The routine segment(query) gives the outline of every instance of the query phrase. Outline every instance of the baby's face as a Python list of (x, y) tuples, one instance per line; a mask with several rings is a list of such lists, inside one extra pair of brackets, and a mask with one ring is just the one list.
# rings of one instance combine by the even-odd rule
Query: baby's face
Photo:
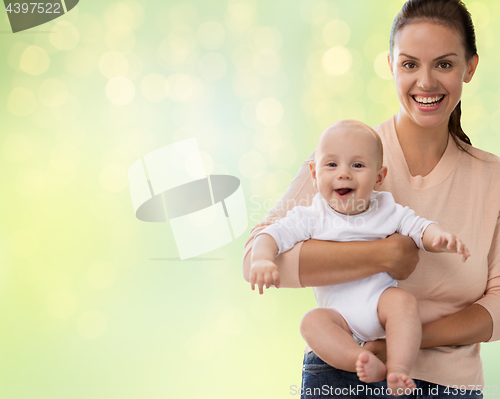
[(352, 215), (365, 211), (369, 206), (369, 199), (373, 189), (384, 180), (386, 167), (381, 167), (380, 152), (376, 139), (367, 127), (359, 123), (345, 122), (336, 124), (322, 134), (316, 152), (315, 165), (310, 168), (320, 193), (333, 209), (340, 213)]

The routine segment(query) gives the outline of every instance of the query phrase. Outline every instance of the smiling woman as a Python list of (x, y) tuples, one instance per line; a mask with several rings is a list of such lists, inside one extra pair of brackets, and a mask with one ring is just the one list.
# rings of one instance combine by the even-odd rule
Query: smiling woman
[[(461, 265), (459, 259), (420, 252), (420, 262), (414, 245), (408, 237), (394, 234), (388, 238), (370, 242), (334, 242), (311, 240), (301, 242), (274, 259), (279, 271), (281, 287), (319, 287), (359, 280), (385, 271), (400, 281), (397, 285), (417, 297), (422, 326), (422, 339), (417, 359), (410, 373), (420, 391), (408, 396), (413, 398), (418, 392), (435, 393), (434, 397), (456, 397), (469, 398), (482, 397), (483, 377), (479, 343), (500, 340), (500, 184), (496, 184), (500, 170), (500, 158), (472, 146), (460, 125), (462, 85), (471, 81), (478, 63), (474, 30), (470, 15), (460, 0), (408, 0), (393, 23), (389, 63), (400, 105), (398, 114), (375, 127), (384, 145), (384, 163), (389, 172), (380, 189), (392, 193), (396, 202), (412, 209), (421, 217), (438, 222), (444, 229), (461, 237), (472, 255), (466, 266)], [(307, 347), (303, 367), (303, 398), (322, 398), (326, 396), (315, 389), (326, 385), (335, 388), (355, 386), (364, 388), (358, 397), (371, 397), (368, 390), (387, 388), (387, 381), (363, 384), (355, 374), (335, 369)], [(314, 152), (304, 163), (284, 196), (261, 223), (255, 226), (246, 245), (243, 266), (244, 277), (249, 280), (252, 248), (255, 236), (265, 228), (284, 216), (296, 204), (309, 206), (316, 192), (309, 175), (309, 163), (314, 157)], [(366, 342), (364, 347), (385, 360), (385, 340)], [(447, 387), (452, 385), (474, 387), (472, 391), (450, 391)], [(317, 332), (328, 336), (328, 330)]]
[[(474, 75), (478, 62), (475, 32), (471, 17), (465, 7), (456, 7), (457, 1), (442, 1), (434, 4), (427, 2), (407, 2), (395, 20), (391, 31), (389, 61), (390, 68), (398, 89), (398, 95), (401, 106), (413, 101), (405, 100), (408, 94), (421, 111), (434, 111), (444, 107), (443, 112), (452, 137), (459, 148), (465, 150), (461, 142), (472, 144), (460, 125), (462, 82), (469, 83)], [(420, 88), (421, 92), (403, 93), (404, 88), (415, 83), (414, 91)], [(455, 30), (458, 35), (450, 34), (449, 29)], [(427, 105), (440, 99), (438, 104)], [(397, 74), (405, 71), (409, 74)]]
[[(435, 155), (435, 162), (439, 161), (448, 139), (448, 135), (439, 133), (448, 131), (450, 123), (459, 125), (450, 129), (451, 136), (462, 150), (466, 150), (460, 142), (471, 143), (460, 127), (460, 102), (463, 84), (471, 81), (477, 66), (478, 56), (474, 53), (469, 59), (460, 37), (451, 29), (433, 22), (421, 21), (403, 27), (396, 33), (397, 37), (391, 53), (388, 57), (395, 83), (400, 104), (400, 111), (396, 120), (396, 129), (400, 141), (409, 140), (417, 133), (434, 140), (441, 140)], [(420, 155), (415, 154), (419, 159), (408, 159), (412, 175), (427, 175), (432, 169), (430, 164), (427, 168), (421, 168)], [(449, 116), (454, 113), (458, 114), (458, 120)]]

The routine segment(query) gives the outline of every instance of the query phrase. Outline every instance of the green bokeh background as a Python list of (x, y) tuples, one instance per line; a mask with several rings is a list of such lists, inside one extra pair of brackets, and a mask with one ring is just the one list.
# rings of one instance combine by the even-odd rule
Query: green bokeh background
[[(341, 118), (356, 118), (375, 126), (398, 111), (397, 96), (385, 62), (391, 23), (403, 2), (399, 0), (293, 0), (82, 1), (71, 12), (47, 24), (12, 35), (6, 14), (0, 17), (0, 176), (2, 184), (0, 236), (0, 398), (16, 399), (143, 398), (287, 398), (292, 385), (300, 386), (303, 343), (298, 326), (303, 313), (315, 306), (312, 290), (272, 289), (262, 296), (252, 292), (240, 273), (243, 247), (250, 230), (285, 191), (303, 160), (311, 153), (323, 128)], [(196, 137), (208, 173), (235, 175), (241, 179), (249, 215), (249, 231), (228, 245), (193, 260), (171, 261), (178, 256), (170, 225), (145, 223), (135, 219), (128, 189), (127, 170), (133, 162), (153, 150), (188, 137)], [(475, 146), (500, 155), (500, 104), (498, 70), (500, 47), (500, 1), (466, 1), (476, 25), (480, 63), (474, 79), (463, 89), (463, 126)], [(499, 343), (484, 344), (482, 350), (487, 385), (498, 385)]]

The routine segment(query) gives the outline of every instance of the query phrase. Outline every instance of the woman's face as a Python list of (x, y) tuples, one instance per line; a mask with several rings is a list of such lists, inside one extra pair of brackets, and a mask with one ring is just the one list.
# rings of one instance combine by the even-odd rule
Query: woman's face
[(396, 33), (392, 60), (388, 58), (395, 83), (400, 104), (400, 115), (407, 122), (413, 123), (425, 128), (435, 128), (440, 127), (447, 129), (449, 117), (461, 98), (463, 83), (471, 80), (477, 65), (477, 55), (467, 61), (461, 34), (455, 30), (438, 24), (428, 22), (418, 22), (403, 27)]

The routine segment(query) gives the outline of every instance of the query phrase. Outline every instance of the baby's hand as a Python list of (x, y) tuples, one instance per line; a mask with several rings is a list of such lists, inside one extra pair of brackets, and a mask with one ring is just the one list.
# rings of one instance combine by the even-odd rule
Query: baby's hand
[(257, 284), (259, 288), (259, 293), (263, 295), (263, 290), (264, 284), (268, 288), (274, 285), (278, 288), (280, 283), (279, 279), (279, 275), (278, 268), (275, 263), (269, 260), (258, 260), (253, 262), (251, 267), (250, 274), (250, 282), (252, 290), (255, 290), (255, 284)]
[(441, 249), (441, 251), (446, 252), (462, 254), (462, 259), (464, 263), (470, 255), (470, 252), (460, 239), (458, 239), (455, 235), (445, 232), (440, 232), (435, 238), (432, 244), (432, 248)]

